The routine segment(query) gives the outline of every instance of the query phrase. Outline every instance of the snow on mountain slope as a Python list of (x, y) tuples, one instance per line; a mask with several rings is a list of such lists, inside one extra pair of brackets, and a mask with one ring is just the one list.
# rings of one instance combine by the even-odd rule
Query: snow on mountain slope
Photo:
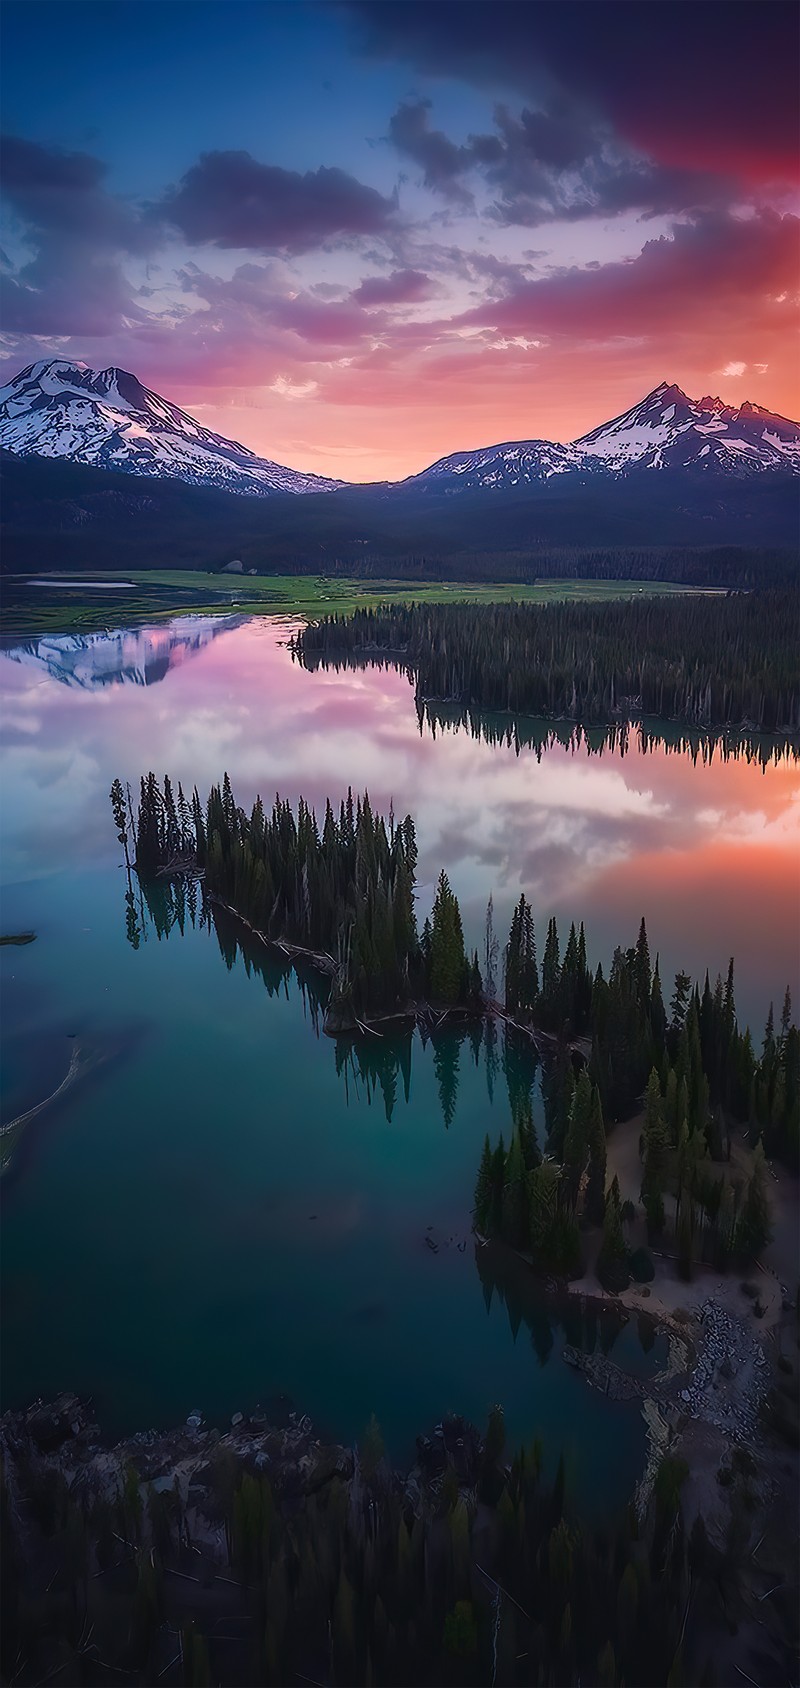
[(588, 463), (593, 459), (613, 474), (623, 474), (633, 469), (676, 469), (697, 467), (740, 477), (777, 469), (800, 473), (800, 426), (747, 402), (737, 408), (724, 405), (720, 399), (707, 396), (696, 401), (687, 397), (678, 386), (662, 383), (637, 406), (573, 442), (573, 449)]
[[(331, 491), (346, 484), (284, 468), (207, 429), (182, 410), (142, 385), (134, 375), (113, 367), (97, 373), (83, 364), (54, 359), (31, 365), (0, 391), (0, 448), (19, 455), (64, 459), (104, 469), (174, 479), (251, 495)], [(540, 439), (509, 442), (450, 455), (394, 487), (398, 490), (433, 490), (449, 494), (464, 489), (534, 488), (562, 476), (619, 480), (649, 470), (688, 471), (742, 479), (777, 471), (800, 475), (800, 425), (747, 402), (734, 408), (713, 397), (691, 400), (678, 386), (662, 383), (630, 410), (567, 445)]]
[(649, 469), (698, 470), (742, 478), (775, 470), (800, 474), (800, 426), (747, 402), (735, 409), (716, 398), (689, 399), (679, 387), (663, 383), (629, 411), (565, 446), (541, 440), (511, 442), (445, 457), (405, 483), (406, 487), (432, 485), (451, 492), (461, 487), (510, 487), (543, 482), (567, 473), (588, 477), (620, 478)]
[(142, 385), (134, 375), (114, 367), (97, 372), (83, 364), (54, 359), (30, 365), (0, 390), (0, 447), (17, 455), (57, 458), (132, 474), (171, 478), (248, 495), (267, 495), (277, 492), (301, 494), (333, 490), (340, 482), (282, 467), (203, 427), (192, 417)]
[(512, 487), (542, 482), (580, 466), (580, 459), (571, 447), (543, 440), (532, 440), (507, 443), (470, 452), (460, 452), (441, 459), (419, 474), (409, 479), (404, 485), (448, 484), (465, 487)]

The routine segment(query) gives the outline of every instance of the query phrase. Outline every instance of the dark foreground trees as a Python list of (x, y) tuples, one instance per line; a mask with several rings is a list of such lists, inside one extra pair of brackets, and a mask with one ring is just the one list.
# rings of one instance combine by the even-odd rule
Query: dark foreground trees
[(420, 1438), (413, 1485), (391, 1471), (373, 1420), (356, 1463), (349, 1449), (322, 1448), (299, 1430), (295, 1455), (280, 1434), (246, 1426), (234, 1437), (203, 1432), (132, 1443), (112, 1454), (84, 1451), (77, 1482), (69, 1460), (42, 1458), (16, 1421), (8, 1424), (9, 1454), (2, 1496), (4, 1530), (2, 1672), (22, 1688), (47, 1680), (80, 1683), (282, 1685), (297, 1681), (358, 1685), (496, 1685), (667, 1683), (675, 1663), (689, 1583), (687, 1544), (680, 1514), (680, 1470), (660, 1475), (654, 1519), (643, 1528), (622, 1505), (601, 1531), (584, 1522), (571, 1502), (563, 1461), (544, 1470), (539, 1442), (513, 1453), (506, 1445), (502, 1408), (493, 1408), (484, 1439), (462, 1420), (444, 1420), (439, 1438)]

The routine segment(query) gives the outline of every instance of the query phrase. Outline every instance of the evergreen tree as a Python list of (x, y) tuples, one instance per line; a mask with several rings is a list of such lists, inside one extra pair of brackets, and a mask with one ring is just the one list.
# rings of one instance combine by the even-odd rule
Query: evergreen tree
[(564, 1162), (565, 1184), (573, 1209), (577, 1200), (581, 1179), (585, 1168), (589, 1150), (590, 1122), (592, 1102), (592, 1088), (587, 1069), (583, 1067), (574, 1088), (569, 1121), (564, 1146)]
[(665, 1122), (660, 1082), (657, 1070), (653, 1068), (648, 1081), (645, 1103), (644, 1138), (644, 1163), (641, 1190), (641, 1196), (647, 1217), (648, 1231), (651, 1237), (659, 1234), (664, 1226), (664, 1214), (663, 1194), (668, 1166), (668, 1134)]
[(606, 1155), (606, 1140), (600, 1094), (596, 1086), (592, 1086), (589, 1119), (589, 1174), (586, 1193), (586, 1216), (594, 1223), (603, 1223), (605, 1209)]
[(466, 962), (460, 912), (457, 900), (452, 891), (446, 873), (442, 869), (433, 906), (430, 959), (430, 988), (433, 999), (438, 1002), (457, 1003), (464, 998)]
[(735, 1240), (736, 1251), (743, 1259), (756, 1258), (770, 1240), (772, 1233), (771, 1219), (767, 1185), (766, 1166), (763, 1146), (759, 1140), (755, 1148), (751, 1173), (746, 1188), (745, 1197), (736, 1229)]
[(488, 1132), (485, 1139), (474, 1195), (474, 1218), (476, 1227), (481, 1233), (486, 1231), (492, 1206), (493, 1186), (493, 1175), (492, 1154)]

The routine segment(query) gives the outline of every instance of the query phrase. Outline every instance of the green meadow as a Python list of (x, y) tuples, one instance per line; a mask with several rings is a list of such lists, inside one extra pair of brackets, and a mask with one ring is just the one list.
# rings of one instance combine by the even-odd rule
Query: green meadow
[(2, 633), (16, 635), (95, 630), (152, 619), (167, 618), (182, 611), (198, 614), (224, 611), (312, 616), (412, 598), (416, 602), (466, 601), (491, 603), (514, 601), (545, 603), (557, 600), (608, 601), (640, 595), (684, 595), (696, 589), (659, 581), (635, 580), (544, 580), (529, 584), (422, 583), (304, 575), (240, 576), (185, 570), (147, 570), (123, 574), (107, 572), (47, 576), (45, 585), (33, 584), (36, 577), (15, 575), (4, 577), (0, 622)]

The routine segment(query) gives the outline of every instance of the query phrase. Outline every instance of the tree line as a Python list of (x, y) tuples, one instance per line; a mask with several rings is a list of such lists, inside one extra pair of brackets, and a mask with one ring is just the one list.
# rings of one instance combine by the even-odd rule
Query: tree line
[(394, 658), (414, 679), (418, 700), (446, 701), (483, 710), (572, 719), (590, 725), (649, 716), (700, 726), (742, 725), (765, 732), (800, 731), (800, 678), (796, 657), (800, 595), (790, 589), (744, 594), (663, 598), (640, 597), (613, 603), (399, 604), (328, 616), (297, 633), (293, 649), (304, 662)]
[(409, 1003), (422, 998), (446, 1008), (475, 1005), (482, 989), (477, 959), (466, 955), (459, 905), (445, 873), (441, 872), (431, 915), (418, 933), (415, 908), (416, 835), (413, 820), (375, 815), (367, 792), (354, 799), (351, 790), (336, 814), (328, 801), (323, 823), (301, 797), (296, 810), (278, 796), (269, 812), (258, 796), (249, 814), (235, 802), (228, 776), (212, 788), (204, 807), (195, 788), (190, 799), (165, 776), (161, 784), (152, 772), (141, 779), (137, 816), (117, 780), (112, 789), (112, 802), (123, 847), (130, 831), (136, 871), (143, 882), (161, 876), (203, 874), (206, 895), (218, 899), (267, 939), (295, 945), (329, 968), (333, 979), (329, 1013), (332, 1025), (352, 1023), (353, 1015), (406, 1009)]

